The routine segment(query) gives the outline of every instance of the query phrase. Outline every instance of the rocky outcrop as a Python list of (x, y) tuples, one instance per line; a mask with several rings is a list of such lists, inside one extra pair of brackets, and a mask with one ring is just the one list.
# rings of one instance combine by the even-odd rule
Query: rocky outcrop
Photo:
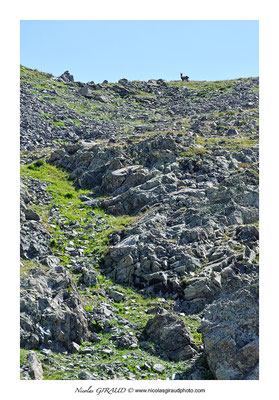
[[(241, 265), (253, 264), (258, 250), (258, 230), (254, 223), (258, 222), (258, 184), (256, 175), (248, 169), (239, 170), (238, 165), (239, 161), (256, 160), (258, 151), (256, 146), (233, 153), (226, 150), (214, 149), (207, 156), (191, 158), (179, 157), (180, 151), (189, 148), (190, 138), (167, 134), (129, 146), (128, 153), (134, 155), (138, 164), (131, 164), (125, 167), (130, 161), (122, 148), (104, 148), (95, 143), (70, 146), (52, 153), (50, 161), (56, 165), (67, 169), (78, 186), (94, 189), (91, 199), (85, 199), (84, 204), (94, 207), (98, 206), (115, 215), (129, 214), (137, 215), (153, 208), (122, 234), (115, 245), (112, 237), (112, 244), (104, 258), (105, 272), (118, 283), (136, 287), (149, 294), (170, 297), (177, 300), (177, 308), (188, 313), (200, 312), (206, 305), (216, 299), (222, 291), (221, 270), (227, 267), (234, 267), (237, 263), (240, 273)], [(164, 154), (165, 149), (171, 149), (171, 156), (177, 154), (176, 162), (166, 162)], [(98, 199), (99, 195), (104, 195), (105, 199)]]
[(70, 74), (69, 71), (66, 71), (56, 79), (60, 82), (74, 82), (74, 78), (73, 75)]
[[(161, 80), (151, 80), (147, 82), (134, 82), (125, 80), (113, 85), (105, 81), (101, 84), (74, 82), (71, 74), (67, 71), (58, 78), (51, 77), (47, 82), (48, 74), (37, 73), (33, 81), (27, 73), (28, 69), (22, 67), (21, 92), (21, 150), (28, 150), (41, 149), (47, 146), (57, 147), (59, 140), (71, 142), (79, 140), (86, 140), (104, 139), (119, 142), (119, 135), (123, 136), (122, 143), (131, 141), (131, 136), (145, 132), (163, 132), (173, 131), (180, 133), (184, 130), (183, 121), (188, 120), (187, 125), (190, 135), (197, 134), (216, 134), (234, 138), (257, 128), (255, 120), (246, 118), (251, 114), (256, 115), (254, 109), (258, 100), (258, 94), (256, 90), (258, 86), (258, 78), (250, 78), (246, 80), (232, 82), (228, 81), (225, 90), (218, 90), (222, 83), (213, 90), (209, 87), (202, 88), (181, 87), (167, 83)], [(216, 110), (225, 113), (222, 117), (215, 116)], [(67, 104), (62, 100), (67, 97)], [(86, 98), (90, 103), (84, 102)], [(111, 109), (112, 104), (115, 109)]]
[(190, 332), (184, 322), (175, 315), (165, 313), (156, 315), (155, 317), (149, 320), (144, 329), (143, 334), (143, 338), (148, 338), (155, 342), (166, 354), (170, 360), (177, 361), (186, 360), (192, 358), (196, 353), (197, 348)]
[(20, 240), (20, 254), (22, 258), (29, 259), (34, 259), (38, 260), (43, 258), (52, 253), (49, 245), (51, 237), (50, 234), (46, 228), (42, 223), (40, 216), (31, 207), (37, 204), (38, 198), (40, 198), (39, 202), (42, 204), (49, 204), (49, 199), (45, 191), (47, 184), (41, 183), (39, 181), (29, 180), (29, 185), (32, 196), (29, 192), (26, 186), (21, 182), (20, 217), (21, 221)]
[(57, 266), (46, 271), (44, 268), (39, 268), (32, 272), (28, 278), (22, 279), (21, 284), (21, 291), (22, 289), (20, 310), (21, 316), (21, 347), (28, 349), (37, 349), (48, 348), (59, 352), (68, 351), (72, 352), (75, 348), (75, 343), (79, 344), (88, 338), (88, 327), (84, 307), (80, 296), (73, 280), (67, 271), (61, 266)]
[(51, 235), (36, 212), (31, 209), (35, 202), (40, 205), (49, 204), (50, 200), (45, 190), (48, 185), (35, 180), (27, 180), (21, 187), (21, 240), (20, 245), (22, 264), (26, 262), (35, 261), (34, 268), (21, 278), (21, 303), (20, 307), (21, 341), (21, 347), (28, 349), (36, 349), (49, 348), (55, 351), (74, 351), (75, 343), (80, 343), (88, 338), (88, 327), (83, 303), (73, 279), (63, 266), (59, 265), (59, 258), (52, 255), (50, 244)]
[(258, 326), (259, 322), (258, 305), (258, 283), (252, 283), (248, 286), (236, 287), (244, 283), (238, 280), (232, 287), (232, 291), (222, 296), (212, 304), (206, 308), (201, 327), (207, 360), (210, 368), (217, 380), (251, 380), (259, 379), (258, 373), (259, 351), (259, 337)]
[[(21, 254), (23, 269), (21, 289), (21, 345), (26, 349), (38, 349), (48, 355), (49, 350), (65, 353), (77, 352), (99, 363), (121, 349), (129, 351), (144, 351), (160, 360), (133, 367), (135, 374), (146, 376), (146, 371), (163, 375), (168, 367), (164, 362), (176, 363), (182, 360), (191, 360), (192, 369), (177, 375), (193, 379), (203, 379), (210, 374), (207, 363), (215, 379), (258, 379), (258, 295), (257, 291), (259, 238), (258, 219), (258, 78), (251, 78), (221, 82), (184, 83), (166, 82), (161, 79), (142, 82), (122, 79), (116, 84), (105, 81), (101, 84), (75, 82), (68, 71), (57, 78), (25, 69), (21, 85), (21, 146), (23, 163), (36, 162), (27, 168), (39, 169), (44, 161), (67, 172), (75, 188), (88, 190), (79, 196), (78, 212), (80, 220), (64, 209), (60, 200), (55, 204), (47, 193), (47, 183), (25, 177), (21, 192)], [(149, 314), (156, 315), (141, 326), (131, 314), (137, 314), (137, 305), (127, 287), (141, 294), (143, 303), (150, 297), (159, 297), (160, 301), (140, 312), (146, 319)], [(196, 345), (183, 319), (186, 314), (188, 320), (201, 322), (204, 350), (199, 335), (195, 336)], [(75, 379), (94, 379), (92, 370), (77, 374)], [(203, 366), (193, 367), (203, 350), (207, 360)], [(118, 366), (107, 366), (105, 377), (114, 376)], [(51, 238), (52, 228), (61, 233), (58, 240)], [(124, 223), (116, 228), (113, 222), (117, 220)], [(102, 275), (106, 276), (105, 287)], [(127, 220), (134, 222), (127, 226)]]

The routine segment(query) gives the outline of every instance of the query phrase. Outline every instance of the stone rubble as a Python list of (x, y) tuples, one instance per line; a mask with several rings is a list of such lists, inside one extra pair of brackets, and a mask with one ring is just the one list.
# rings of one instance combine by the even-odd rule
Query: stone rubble
[[(117, 83), (75, 82), (68, 70), (58, 78), (48, 75), (38, 75), (35, 82), (32, 73), (24, 69), (21, 85), (21, 147), (23, 164), (37, 163), (39, 169), (41, 160), (67, 172), (76, 188), (89, 191), (79, 197), (84, 207), (89, 207), (92, 219), (86, 228), (81, 221), (69, 221), (53, 203), (48, 191), (48, 183), (26, 176), (22, 178), (20, 212), (21, 221), (20, 252), (22, 263), (26, 266), (21, 281), (21, 347), (27, 350), (39, 350), (39, 359), (31, 352), (29, 362), (22, 367), (23, 379), (43, 379), (40, 362), (56, 366), (52, 354), (81, 356), (79, 369), (72, 366), (63, 367), (72, 379), (98, 379), (101, 373), (87, 366), (112, 357), (127, 349), (130, 358), (137, 348), (159, 358), (141, 364), (140, 357), (131, 368), (120, 367), (115, 360), (103, 368), (102, 379), (134, 379), (138, 376), (159, 376), (167, 373), (165, 361), (192, 363), (172, 373), (169, 379), (204, 379), (209, 370), (213, 379), (258, 380), (258, 254), (259, 250), (258, 137), (258, 77), (228, 81), (211, 86), (205, 83), (173, 85), (160, 79), (141, 82), (122, 79)], [(99, 209), (115, 217), (130, 216), (134, 222), (124, 229), (110, 232), (107, 252), (97, 255), (85, 255), (83, 247), (74, 244), (82, 229), (94, 234), (110, 230), (112, 226), (95, 211)], [(137, 304), (129, 303), (128, 286), (145, 298), (161, 298), (160, 302), (143, 312), (150, 318), (142, 328), (128, 318), (137, 312)], [(63, 231), (66, 246), (63, 255), (55, 249), (49, 227), (53, 224)], [(202, 334), (203, 345), (197, 346), (184, 317), (203, 321), (196, 332)], [(114, 283), (112, 287), (101, 287), (99, 282), (100, 272)], [(98, 299), (92, 307), (84, 303), (86, 296)], [(61, 265), (61, 255), (71, 257), (68, 265)], [(206, 358), (203, 366), (197, 361)]]

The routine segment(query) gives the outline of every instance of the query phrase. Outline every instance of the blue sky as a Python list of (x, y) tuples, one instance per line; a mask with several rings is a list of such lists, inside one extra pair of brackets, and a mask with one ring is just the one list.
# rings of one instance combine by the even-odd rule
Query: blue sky
[(118, 20), (103, 21), (99, 20), (82, 21), (60, 20), (22, 20), (20, 28), (20, 61), (22, 65), (58, 76), (68, 69), (73, 74), (76, 81), (86, 82), (90, 81), (101, 82), (105, 79), (114, 83), (124, 77), (130, 80), (145, 80), (162, 78), (166, 80), (173, 80), (180, 79), (180, 71), (188, 75), (191, 80), (219, 80), (255, 76), (259, 76), (259, 23), (255, 20), (218, 20), (182, 21)]

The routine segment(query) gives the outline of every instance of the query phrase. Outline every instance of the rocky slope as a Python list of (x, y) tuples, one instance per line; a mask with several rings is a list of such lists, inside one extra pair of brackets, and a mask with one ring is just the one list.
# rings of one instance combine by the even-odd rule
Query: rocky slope
[[(212, 82), (189, 82), (154, 80), (143, 82), (122, 79), (117, 83), (104, 82), (100, 84), (75, 82), (69, 72), (57, 77), (21, 67), (21, 268), (21, 371), (23, 380), (38, 376), (46, 379), (258, 379), (258, 78), (251, 78)], [(39, 369), (38, 375), (33, 371), (34, 357)]]

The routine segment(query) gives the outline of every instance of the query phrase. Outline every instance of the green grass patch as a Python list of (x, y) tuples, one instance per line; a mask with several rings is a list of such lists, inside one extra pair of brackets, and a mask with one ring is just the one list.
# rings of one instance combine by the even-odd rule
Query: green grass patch
[(51, 114), (46, 113), (42, 113), (40, 116), (41, 118), (48, 119), (52, 117)]
[(198, 93), (204, 94), (208, 93), (209, 94), (214, 91), (218, 91), (223, 92), (229, 90), (234, 86), (235, 80), (221, 81), (191, 81), (191, 80), (188, 82), (184, 81), (180, 81), (176, 80), (178, 81), (171, 81), (167, 83), (168, 85), (172, 87), (187, 88), (187, 89), (196, 91)]
[[(84, 205), (80, 199), (81, 195), (91, 193), (87, 190), (76, 190), (67, 173), (60, 169), (38, 159), (35, 163), (21, 167), (21, 174), (42, 181), (51, 183), (46, 189), (51, 199), (51, 204), (47, 206), (34, 206), (33, 208), (38, 212), (46, 226), (48, 226), (48, 213), (53, 205), (57, 206), (59, 210), (59, 219), (64, 221), (61, 226), (57, 221), (50, 229), (52, 236), (51, 246), (54, 251), (58, 252), (60, 258), (64, 264), (68, 263), (70, 259), (65, 253), (65, 248), (68, 246), (69, 240), (63, 233), (63, 224), (68, 225), (75, 222), (80, 225), (75, 229), (79, 235), (73, 239), (76, 248), (83, 248), (85, 255), (97, 255), (102, 256), (105, 252), (109, 244), (109, 235), (114, 231), (122, 230), (142, 216), (132, 217), (125, 215), (116, 217), (108, 214), (98, 208), (92, 208)], [(98, 219), (103, 218), (103, 228), (99, 229)], [(90, 230), (84, 229), (90, 223), (94, 227)], [(89, 213), (93, 211), (93, 214)]]
[(48, 87), (47, 83), (43, 83), (35, 85), (34, 84), (34, 88), (41, 90), (43, 90), (47, 88)]
[(30, 271), (38, 267), (38, 263), (34, 260), (23, 260), (21, 265), (20, 266), (20, 278), (26, 277), (30, 275)]
[(231, 138), (219, 136), (215, 137), (199, 137), (195, 138), (196, 145), (197, 144), (203, 146), (208, 149), (209, 149), (213, 146), (230, 150), (240, 149), (252, 147), (258, 144), (258, 140), (248, 137), (245, 136), (236, 138)]
[(29, 350), (21, 349), (20, 350), (20, 366), (22, 366), (27, 360), (27, 358), (29, 354)]
[(201, 319), (199, 316), (193, 315), (189, 315), (184, 318), (183, 319), (186, 324), (189, 328), (190, 331), (192, 335), (196, 345), (198, 346), (202, 344), (202, 334), (198, 332), (197, 333), (197, 328), (199, 328), (201, 323)]
[(133, 97), (146, 98), (151, 98), (156, 99), (156, 95), (152, 93), (146, 92), (141, 90), (137, 90), (137, 94)]
[(180, 156), (183, 157), (193, 157), (202, 156), (206, 155), (207, 150), (203, 147), (189, 147), (187, 151), (183, 152), (180, 153)]
[[(42, 218), (43, 212), (47, 215), (53, 205), (59, 212), (58, 222), (51, 221), (50, 231), (52, 235), (50, 245), (54, 254), (60, 258), (62, 264), (69, 264), (70, 259), (65, 250), (69, 243), (69, 236), (65, 235), (65, 227), (77, 222), (74, 228), (77, 235), (71, 239), (76, 248), (84, 248), (86, 254), (103, 255), (109, 244), (108, 236), (112, 231), (124, 229), (140, 217), (121, 216), (117, 217), (112, 216), (97, 208), (93, 209), (83, 205), (80, 199), (80, 194), (88, 194), (89, 191), (75, 189), (66, 172), (38, 159), (35, 163), (21, 167), (21, 175), (49, 183), (46, 189), (51, 198), (51, 205), (37, 205), (36, 209)], [(93, 345), (94, 364), (90, 354), (83, 354), (82, 350), (91, 343), (82, 343), (81, 352), (67, 356), (60, 354), (52, 353), (50, 362), (44, 363), (44, 355), (37, 354), (42, 363), (44, 372), (44, 380), (78, 379), (78, 373), (87, 370), (109, 379), (109, 376), (103, 373), (105, 367), (117, 363), (117, 370), (126, 377), (132, 374), (138, 379), (167, 379), (174, 373), (187, 370), (188, 366), (187, 362), (176, 363), (163, 360), (138, 346), (134, 349), (118, 349), (110, 338), (111, 334), (103, 334), (103, 326), (92, 320), (91, 328), (101, 336), (101, 341)], [(147, 314), (148, 310), (156, 305), (168, 310), (172, 310), (173, 300), (164, 300), (160, 298), (143, 297), (132, 288), (115, 284), (112, 280), (103, 275), (98, 261), (94, 262), (94, 267), (97, 274), (97, 284), (80, 292), (87, 312), (91, 311), (101, 302), (107, 301), (102, 294), (104, 289), (108, 292), (112, 286), (123, 294), (123, 299), (118, 303), (114, 302), (113, 305), (115, 314), (135, 325), (137, 328), (128, 328), (135, 334), (139, 334), (144, 328), (148, 320), (154, 317), (154, 314)], [(197, 345), (201, 344), (201, 335), (197, 331), (200, 321), (199, 317), (189, 316), (182, 317), (189, 328)], [(21, 272), (24, 276), (28, 276), (29, 271), (38, 265), (32, 261), (26, 261), (23, 266)], [(156, 363), (163, 364), (166, 370), (162, 373), (155, 372), (151, 366)], [(96, 221), (101, 218), (106, 222), (99, 232)], [(115, 326), (124, 327), (122, 323), (112, 319), (111, 327)], [(82, 274), (73, 274), (74, 279), (77, 284)], [(110, 349), (112, 353), (106, 354), (104, 348)], [(150, 368), (145, 366), (146, 362), (150, 364)]]
[[(174, 374), (179, 372), (185, 373), (189, 367), (190, 363), (186, 361), (175, 362), (165, 361), (158, 357), (152, 355), (148, 352), (138, 348), (134, 349), (116, 349), (111, 342), (109, 335), (104, 335), (100, 343), (95, 344), (91, 354), (82, 353), (82, 350), (89, 346), (92, 348), (92, 344), (88, 342), (83, 343), (80, 349), (80, 352), (72, 355), (56, 354), (53, 353), (50, 361), (46, 363), (43, 357), (39, 356), (42, 362), (44, 373), (44, 380), (78, 379), (77, 375), (81, 372), (86, 371), (91, 374), (95, 374), (103, 379), (112, 379), (112, 376), (107, 372), (112, 366), (117, 377), (128, 378), (138, 379), (142, 380), (159, 379), (165, 380), (170, 378)], [(152, 368), (155, 363), (163, 365), (165, 369), (162, 373), (157, 372)], [(105, 354), (102, 348), (111, 349), (110, 354)], [(92, 354), (94, 358), (94, 362), (92, 362)]]
[(40, 160), (40, 159), (34, 162), (34, 163), (27, 166), (27, 167), (29, 170), (38, 171), (40, 167), (44, 165), (44, 164), (43, 160)]
[(49, 75), (44, 73), (37, 70), (33, 70), (23, 66), (20, 66), (20, 77), (21, 81), (26, 81), (34, 84), (40, 86), (41, 84), (42, 88), (44, 88), (49, 78), (48, 77)]
[(65, 125), (65, 123), (60, 121), (54, 121), (52, 122), (54, 126), (59, 127), (64, 127)]

